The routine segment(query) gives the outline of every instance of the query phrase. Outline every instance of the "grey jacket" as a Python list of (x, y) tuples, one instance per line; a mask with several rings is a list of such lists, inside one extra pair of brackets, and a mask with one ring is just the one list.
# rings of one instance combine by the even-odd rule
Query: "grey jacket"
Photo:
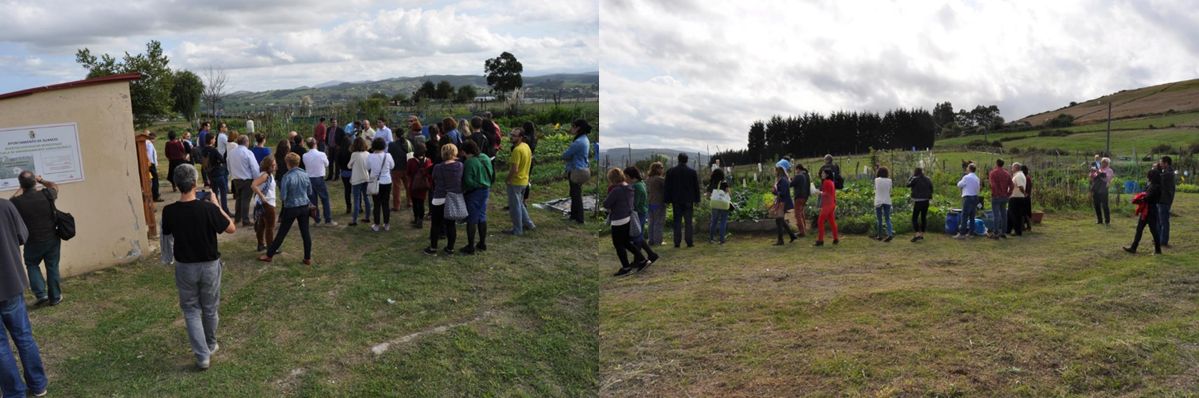
[(8, 199), (0, 199), (0, 301), (6, 301), (22, 294), (28, 286), (27, 272), (22, 261), (22, 254), (19, 247), (27, 242), (29, 233), (22, 219), (15, 206)]

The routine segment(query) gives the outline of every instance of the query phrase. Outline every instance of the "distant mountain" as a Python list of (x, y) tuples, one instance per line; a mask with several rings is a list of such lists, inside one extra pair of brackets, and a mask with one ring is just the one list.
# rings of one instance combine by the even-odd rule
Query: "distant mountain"
[(1031, 115), (1019, 120), (1037, 126), (1061, 114), (1069, 114), (1075, 117), (1075, 123), (1085, 123), (1106, 120), (1107, 116), (1108, 103), (1112, 103), (1112, 118), (1119, 118), (1163, 114), (1171, 111), (1182, 112), (1199, 109), (1199, 79), (1194, 79), (1128, 90), (1124, 90), (1097, 98), (1075, 103), (1059, 109)]
[[(240, 91), (229, 95), (225, 98), (227, 106), (237, 107), (252, 104), (258, 105), (271, 104), (298, 104), (303, 96), (309, 96), (318, 104), (326, 104), (360, 99), (374, 93), (381, 93), (391, 96), (401, 92), (408, 96), (415, 91), (426, 81), (437, 83), (444, 80), (456, 87), (467, 85), (475, 85), (481, 95), (489, 90), (484, 75), (429, 75), (418, 77), (400, 77), (374, 81), (351, 82), (329, 81), (309, 87), (251, 92)], [(567, 96), (593, 97), (598, 95), (599, 72), (573, 74), (555, 74), (524, 77), (524, 88), (529, 89), (527, 96), (531, 98), (546, 98), (564, 89)]]
[[(609, 167), (620, 167), (634, 164), (638, 161), (656, 159), (665, 161), (665, 164), (674, 164), (678, 154), (684, 152), (676, 149), (650, 148), (610, 148), (605, 150), (601, 150), (599, 159), (601, 165), (609, 165)], [(696, 156), (700, 157), (700, 164), (707, 164), (709, 158), (707, 154), (691, 152), (687, 152), (690, 158), (689, 162), (694, 166), (696, 164)]]
[(324, 88), (337, 86), (345, 82), (333, 80), (335, 81), (328, 81), (312, 86), (315, 88)]

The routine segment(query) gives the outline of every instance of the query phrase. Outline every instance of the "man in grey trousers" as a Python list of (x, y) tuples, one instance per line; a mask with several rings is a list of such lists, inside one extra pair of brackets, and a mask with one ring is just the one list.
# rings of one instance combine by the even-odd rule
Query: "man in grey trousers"
[(195, 355), (197, 367), (201, 370), (207, 370), (210, 365), (210, 358), (219, 348), (216, 336), (222, 267), (216, 236), (220, 233), (235, 233), (236, 226), (232, 219), (218, 206), (215, 195), (204, 191), (198, 201), (195, 188), (198, 174), (195, 168), (187, 164), (176, 167), (174, 178), (182, 194), (178, 202), (165, 206), (162, 212), (162, 262), (175, 264), (175, 278), (190, 344)]

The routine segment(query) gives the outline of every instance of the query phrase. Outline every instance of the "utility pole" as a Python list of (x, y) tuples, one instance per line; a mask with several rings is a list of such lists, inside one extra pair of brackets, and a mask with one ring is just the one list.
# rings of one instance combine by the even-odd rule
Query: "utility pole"
[(1108, 106), (1107, 129), (1106, 156), (1112, 156), (1110, 148), (1111, 140), (1111, 122), (1112, 104), (1109, 99)]

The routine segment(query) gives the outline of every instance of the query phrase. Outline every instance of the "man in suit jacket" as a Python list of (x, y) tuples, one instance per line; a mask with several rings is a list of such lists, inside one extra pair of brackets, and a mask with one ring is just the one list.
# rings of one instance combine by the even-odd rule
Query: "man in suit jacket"
[(681, 222), (685, 223), (685, 240), (688, 247), (693, 247), (693, 215), (694, 205), (700, 202), (699, 180), (696, 171), (687, 166), (688, 158), (687, 154), (681, 152), (678, 156), (678, 165), (667, 171), (665, 177), (664, 202), (672, 205), (673, 217), (672, 221), (674, 241), (674, 247), (678, 248), (684, 236), (681, 232)]

